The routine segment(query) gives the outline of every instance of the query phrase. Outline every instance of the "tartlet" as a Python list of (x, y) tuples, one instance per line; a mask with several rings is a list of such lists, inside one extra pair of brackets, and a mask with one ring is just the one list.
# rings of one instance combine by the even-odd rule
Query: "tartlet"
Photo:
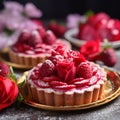
[(107, 79), (105, 70), (98, 65), (92, 62), (87, 61), (78, 51), (68, 50), (65, 51), (60, 47), (53, 50), (51, 56), (46, 60), (42, 63), (40, 63), (36, 66), (29, 70), (27, 75), (26, 78), (26, 83), (30, 97), (31, 101), (42, 104), (46, 105), (55, 106), (68, 106), (81, 105), (91, 103), (96, 101), (102, 99), (102, 98), (104, 94), (104, 89), (106, 82)]
[(40, 62), (44, 62), (50, 55), (51, 53), (51, 49), (55, 48), (56, 46), (60, 45), (64, 47), (64, 49), (70, 49), (71, 47), (70, 43), (66, 41), (61, 39), (57, 39), (53, 33), (53, 32), (49, 30), (45, 31), (45, 29), (41, 27), (38, 28), (38, 29), (31, 31), (33, 32), (29, 32), (26, 30), (24, 30), (19, 37), (17, 42), (13, 45), (10, 47), (8, 52), (9, 56), (11, 62), (21, 65), (30, 66), (34, 66), (38, 63)]

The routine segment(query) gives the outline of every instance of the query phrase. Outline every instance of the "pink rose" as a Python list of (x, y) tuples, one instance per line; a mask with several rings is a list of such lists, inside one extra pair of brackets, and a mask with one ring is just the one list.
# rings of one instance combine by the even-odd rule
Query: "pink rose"
[(80, 50), (80, 53), (84, 55), (87, 60), (96, 61), (94, 60), (98, 59), (98, 56), (102, 49), (101, 49), (100, 45), (100, 41), (96, 40), (97, 41), (93, 40), (89, 40), (91, 41), (85, 42), (87, 43), (83, 45)]
[(70, 80), (74, 79), (76, 74), (76, 68), (74, 64), (75, 63), (68, 60), (64, 60), (62, 61), (57, 61), (56, 67), (58, 76), (65, 82), (68, 83), (70, 82)]
[(18, 88), (15, 82), (14, 82), (8, 78), (6, 78), (2, 76), (0, 76), (0, 110), (1, 110), (9, 106), (13, 103), (14, 103), (14, 102), (18, 95)]

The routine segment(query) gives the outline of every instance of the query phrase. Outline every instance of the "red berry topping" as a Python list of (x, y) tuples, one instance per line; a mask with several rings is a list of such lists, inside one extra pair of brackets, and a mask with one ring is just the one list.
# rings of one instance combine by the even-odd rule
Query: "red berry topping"
[(44, 88), (50, 88), (50, 85), (42, 81), (38, 82), (37, 80), (33, 82), (39, 87)]
[(103, 21), (107, 21), (111, 18), (105, 13), (102, 12), (98, 13), (94, 15), (89, 17), (88, 20), (88, 21), (91, 25), (96, 26), (100, 21), (105, 20)]
[(88, 40), (86, 41), (90, 40), (94, 39), (94, 40), (98, 39), (98, 34), (97, 34), (95, 29), (89, 24), (82, 24), (84, 25), (80, 25), (80, 29), (79, 27), (80, 31), (78, 34), (78, 38), (84, 40)]
[(22, 47), (21, 43), (18, 43), (14, 45), (12, 49), (16, 52), (20, 51), (18, 52), (24, 52), (23, 48)]
[[(90, 86), (96, 84), (98, 80), (98, 78), (94, 77), (91, 79), (90, 78), (89, 84)], [(99, 77), (99, 76), (98, 75), (98, 77)]]
[(46, 33), (45, 29), (41, 26), (40, 25), (37, 29), (37, 30), (39, 33), (42, 39), (44, 39), (44, 38), (46, 34)]
[(2, 62), (0, 62), (0, 75), (4, 77), (6, 77), (10, 72), (9, 66)]
[(88, 79), (84, 79), (84, 80), (76, 82), (74, 82), (74, 86), (75, 84), (77, 88), (80, 87), (88, 86), (89, 85), (89, 81), (91, 80)]
[(44, 27), (44, 25), (43, 21), (39, 20), (41, 19), (36, 19), (34, 18), (33, 17), (32, 22), (41, 27), (41, 26)]
[(75, 82), (79, 82), (85, 79), (83, 78), (76, 78), (72, 80), (71, 80), (69, 84), (74, 84)]
[(29, 31), (25, 30), (24, 31), (23, 30), (18, 38), (18, 43), (26, 43), (27, 45), (29, 38), (30, 40), (30, 35)]
[(37, 30), (33, 30), (31, 34), (31, 37), (28, 42), (29, 45), (35, 47), (37, 43), (38, 44), (41, 44), (43, 42), (42, 39)]
[(110, 48), (109, 48), (105, 50), (104, 49), (100, 56), (101, 58), (101, 62), (102, 60), (104, 64), (108, 66), (112, 66), (111, 67), (115, 65), (117, 62), (117, 57), (115, 52), (114, 49)]
[(59, 81), (51, 81), (49, 84), (53, 87), (60, 86), (67, 85), (67, 83)]
[(55, 76), (52, 76), (48, 77), (44, 77), (43, 80), (45, 82), (58, 81), (62, 80), (61, 79)]
[(55, 86), (54, 89), (59, 90), (66, 91), (76, 88), (76, 86), (74, 85), (64, 85), (60, 86)]
[(47, 32), (46, 30), (46, 35), (44, 39), (44, 42), (49, 45), (51, 45), (55, 43), (56, 42), (56, 38), (53, 32), (49, 30)]
[(71, 51), (67, 52), (68, 57), (73, 59), (74, 62), (76, 67), (82, 62), (86, 61), (85, 57), (81, 54), (79, 53), (81, 52), (77, 51), (69, 50)]
[(45, 61), (42, 65), (39, 70), (41, 76), (45, 77), (49, 77), (50, 76), (54, 73), (55, 69), (55, 65), (49, 60), (45, 60)]
[(81, 77), (86, 79), (91, 78), (93, 73), (92, 74), (92, 69), (90, 64), (88, 63), (90, 62), (83, 62), (78, 66), (77, 73), (78, 77)]
[(67, 72), (65, 78), (65, 82), (68, 83), (73, 79), (75, 78), (76, 74), (76, 68), (73, 62), (70, 64), (70, 68)]
[(51, 21), (48, 26), (48, 29), (52, 30), (56, 36), (61, 38), (62, 36), (63, 38), (65, 31), (66, 33), (66, 29), (65, 25), (59, 23), (55, 21)]

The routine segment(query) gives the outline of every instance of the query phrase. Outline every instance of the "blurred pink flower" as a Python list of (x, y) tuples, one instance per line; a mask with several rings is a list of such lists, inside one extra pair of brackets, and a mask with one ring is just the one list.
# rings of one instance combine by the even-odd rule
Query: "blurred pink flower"
[(15, 11), (20, 12), (22, 13), (24, 9), (22, 5), (17, 2), (13, 1), (15, 2), (11, 1), (6, 1), (5, 3), (4, 1), (4, 6), (6, 10), (11, 11), (11, 10)]
[(25, 6), (25, 14), (29, 17), (41, 17), (42, 16), (42, 12), (38, 9), (37, 9), (35, 5), (31, 3), (27, 3)]
[(32, 21), (30, 18), (32, 17), (36, 18), (40, 18), (42, 16), (42, 12), (38, 9), (37, 10), (36, 6), (31, 3), (27, 3), (25, 6), (25, 7), (19, 3), (14, 1), (15, 2), (11, 1), (5, 1), (4, 4), (4, 9), (0, 11), (0, 50), (15, 43), (19, 35), (23, 29), (26, 29), (30, 31), (37, 28), (37, 25), (33, 22)]
[(85, 22), (86, 20), (86, 16), (84, 16), (77, 14), (69, 14), (67, 17), (67, 23), (66, 24), (68, 29), (75, 28), (77, 28), (80, 21), (81, 22)]

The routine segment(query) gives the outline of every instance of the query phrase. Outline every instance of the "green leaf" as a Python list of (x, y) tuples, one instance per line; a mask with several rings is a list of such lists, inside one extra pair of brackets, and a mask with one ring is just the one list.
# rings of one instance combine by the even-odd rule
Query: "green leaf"
[(10, 76), (13, 81), (17, 83), (17, 79), (13, 69), (11, 65), (10, 68), (11, 75)]
[(89, 17), (95, 14), (94, 13), (92, 10), (88, 10), (85, 14), (88, 18)]
[(15, 32), (6, 28), (4, 28), (4, 32), (9, 36), (10, 36)]
[(103, 47), (104, 50), (112, 47), (112, 44), (108, 41), (109, 40), (105, 38), (103, 41), (104, 46)]
[(15, 102), (14, 101), (14, 106), (17, 108), (19, 108), (23, 100), (23, 98), (21, 94), (22, 93), (19, 93), (17, 98)]

